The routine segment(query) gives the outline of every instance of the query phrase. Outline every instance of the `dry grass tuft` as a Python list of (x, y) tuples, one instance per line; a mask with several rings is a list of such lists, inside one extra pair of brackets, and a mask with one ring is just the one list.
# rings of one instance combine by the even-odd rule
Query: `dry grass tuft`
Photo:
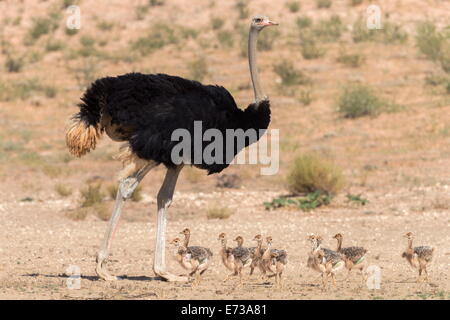
[(227, 219), (234, 213), (231, 209), (224, 207), (212, 207), (208, 209), (206, 213), (208, 219)]
[(336, 194), (344, 187), (344, 177), (341, 169), (330, 160), (319, 156), (318, 154), (312, 153), (302, 155), (296, 158), (293, 163), (287, 178), (288, 189), (294, 194), (309, 193), (319, 191), (328, 194)]

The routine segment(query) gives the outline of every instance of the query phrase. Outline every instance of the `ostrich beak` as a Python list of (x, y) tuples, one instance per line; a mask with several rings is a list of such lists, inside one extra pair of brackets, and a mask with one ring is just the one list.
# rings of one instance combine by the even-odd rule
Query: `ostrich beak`
[(263, 23), (263, 25), (268, 26), (276, 26), (280, 24), (278, 23), (270, 20), (268, 21)]

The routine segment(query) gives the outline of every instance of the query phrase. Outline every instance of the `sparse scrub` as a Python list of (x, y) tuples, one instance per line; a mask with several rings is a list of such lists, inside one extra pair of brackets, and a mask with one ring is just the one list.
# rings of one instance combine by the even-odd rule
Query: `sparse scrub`
[(23, 57), (13, 57), (9, 55), (8, 55), (5, 61), (5, 67), (6, 71), (12, 73), (16, 73), (21, 72), (24, 66), (24, 61)]
[(165, 0), (149, 0), (149, 5), (154, 7), (155, 6), (163, 6), (165, 4)]
[(352, 38), (355, 43), (373, 41), (377, 35), (376, 32), (379, 30), (376, 30), (368, 29), (364, 20), (362, 19), (358, 19), (353, 25), (352, 34)]
[(131, 49), (138, 51), (142, 55), (148, 54), (169, 44), (173, 44), (178, 42), (178, 39), (173, 28), (165, 24), (159, 23), (152, 27), (149, 33), (145, 36), (140, 38), (131, 44)]
[(435, 61), (439, 59), (441, 55), (442, 50), (444, 43), (444, 38), (442, 34), (436, 30), (436, 26), (431, 22), (424, 22), (419, 24), (417, 28), (416, 43), (417, 46), (421, 52), (423, 54), (430, 59)]
[(58, 51), (63, 49), (64, 47), (64, 42), (56, 40), (53, 40), (49, 39), (46, 44), (45, 50), (48, 52)]
[(329, 19), (325, 19), (318, 22), (313, 28), (312, 32), (315, 39), (326, 42), (333, 42), (339, 40), (340, 37), (345, 28), (339, 16), (333, 14)]
[(258, 46), (258, 50), (263, 51), (268, 51), (272, 50), (275, 40), (280, 37), (280, 33), (278, 30), (274, 29), (269, 29), (262, 33), (260, 34), (257, 45)]
[(354, 23), (353, 28), (352, 34), (352, 38), (355, 43), (362, 42), (367, 42), (371, 41), (380, 42), (388, 44), (402, 44), (406, 42), (408, 38), (408, 34), (402, 30), (400, 26), (388, 21), (384, 23), (382, 29), (368, 29), (364, 19), (360, 19)]
[(312, 19), (306, 16), (302, 16), (304, 17), (299, 17), (296, 19), (296, 23), (297, 27), (301, 30), (303, 29), (310, 28), (313, 24), (313, 23)]
[(365, 1), (363, 0), (350, 0), (349, 2), (351, 6), (357, 6), (363, 3)]
[(218, 30), (222, 28), (225, 22), (224, 19), (223, 19), (219, 17), (214, 17), (212, 18), (211, 19), (211, 25), (213, 29), (214, 30)]
[(337, 194), (342, 188), (344, 184), (344, 178), (341, 169), (330, 160), (324, 158), (314, 153), (300, 155), (294, 161), (287, 177), (287, 185), (289, 190), (294, 194), (310, 193), (318, 191), (325, 194), (332, 195)]
[(85, 189), (81, 190), (81, 195), (82, 199), (81, 202), (81, 206), (82, 208), (86, 207), (90, 207), (103, 201), (104, 196), (101, 190), (101, 184), (89, 184)]
[(49, 33), (53, 31), (57, 28), (57, 23), (53, 18), (49, 17), (48, 18), (44, 17), (37, 17), (39, 18), (34, 18), (33, 21), (32, 26), (27, 35), (25, 39), (25, 44), (28, 45), (32, 44), (42, 36)]
[(89, 208), (76, 208), (78, 209), (73, 209), (66, 212), (65, 215), (65, 216), (71, 220), (78, 221), (85, 220), (89, 212)]
[(388, 102), (376, 95), (372, 89), (367, 86), (356, 84), (355, 85), (351, 85), (345, 88), (344, 91), (340, 97), (338, 103), (338, 111), (346, 118), (356, 118), (364, 116), (375, 116), (382, 112), (394, 112), (402, 109), (402, 106)]
[(316, 4), (317, 8), (322, 9), (326, 8), (330, 8), (332, 4), (332, 1), (330, 0), (316, 0)]
[(365, 61), (365, 56), (361, 54), (354, 53), (352, 54), (346, 53), (342, 51), (337, 59), (337, 62), (341, 63), (347, 67), (356, 68), (360, 67)]
[(293, 85), (302, 85), (310, 83), (310, 79), (302, 72), (294, 67), (293, 63), (287, 60), (283, 60), (276, 64), (273, 68), (274, 72), (281, 78), (282, 85), (292, 86)]
[(83, 89), (88, 87), (97, 77), (98, 62), (96, 58), (92, 57), (88, 59), (84, 59), (79, 67), (73, 68), (70, 70), (73, 72), (78, 84), (80, 89)]
[(55, 190), (59, 195), (63, 197), (67, 197), (71, 195), (72, 193), (72, 189), (63, 184), (56, 184), (55, 186)]
[(104, 31), (109, 31), (113, 29), (114, 27), (114, 22), (111, 22), (104, 20), (100, 21), (99, 21), (96, 26), (99, 30)]
[(13, 82), (0, 82), (0, 101), (12, 101), (17, 99), (21, 100), (25, 100), (29, 98), (33, 95), (39, 93), (45, 93), (49, 87), (41, 84), (41, 81), (34, 79), (29, 79), (21, 80)]
[(313, 100), (312, 95), (312, 93), (310, 89), (303, 89), (305, 90), (300, 90), (298, 96), (297, 100), (305, 106), (307, 106), (311, 104)]
[(225, 207), (212, 207), (208, 209), (206, 213), (208, 219), (226, 219), (230, 217), (233, 213), (234, 212), (230, 209)]
[(233, 47), (234, 41), (232, 32), (227, 30), (220, 30), (217, 34), (218, 39), (221, 45), (226, 48), (230, 48)]
[(239, 19), (244, 19), (248, 18), (249, 14), (249, 12), (247, 2), (246, 0), (238, 0), (236, 3), (236, 8), (238, 11), (239, 15)]
[(290, 12), (295, 13), (299, 11), (300, 9), (300, 5), (299, 1), (288, 1), (286, 4), (286, 6), (289, 10)]
[(325, 50), (317, 45), (316, 41), (311, 37), (310, 38), (304, 37), (301, 40), (301, 53), (304, 59), (310, 60), (312, 59), (316, 59), (321, 57), (325, 54)]
[(194, 80), (201, 81), (206, 77), (208, 73), (208, 69), (206, 61), (207, 60), (203, 57), (198, 57), (198, 58), (192, 61), (188, 64), (189, 76), (190, 78)]
[(97, 217), (101, 220), (104, 221), (109, 221), (111, 217), (111, 210), (110, 206), (106, 203), (100, 203), (95, 205), (94, 205), (92, 209)]

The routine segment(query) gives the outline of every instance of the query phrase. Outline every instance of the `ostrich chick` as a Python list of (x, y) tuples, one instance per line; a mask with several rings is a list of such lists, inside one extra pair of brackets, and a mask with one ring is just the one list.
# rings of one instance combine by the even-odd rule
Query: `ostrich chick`
[[(272, 276), (271, 274), (270, 277), (275, 276), (276, 278), (276, 282), (277, 286), (282, 286), (281, 279), (282, 274), (287, 263), (287, 252), (284, 250), (272, 249), (272, 242), (273, 240), (271, 236), (266, 237), (267, 247), (264, 253), (261, 260), (262, 260), (261, 264), (265, 274), (266, 270), (272, 272)], [(274, 270), (271, 268), (274, 267)]]
[(228, 280), (230, 276), (237, 275), (236, 270), (236, 266), (234, 257), (232, 253), (232, 249), (231, 247), (227, 247), (227, 241), (226, 234), (222, 232), (222, 233), (219, 234), (218, 239), (221, 243), (221, 249), (219, 254), (220, 254), (222, 261), (224, 265), (228, 270), (233, 271), (233, 273), (227, 276), (224, 280), (224, 282)]
[(237, 247), (233, 248), (231, 252), (234, 257), (235, 265), (235, 275), (239, 275), (240, 279), (240, 284), (242, 284), (242, 270), (246, 267), (251, 265), (252, 260), (252, 256), (251, 251), (249, 248), (243, 247), (244, 240), (242, 236), (237, 236), (234, 241), (238, 242), (237, 243)]
[[(261, 270), (261, 274), (263, 277), (265, 273), (261, 263), (262, 263), (262, 257), (265, 251), (266, 250), (262, 248), (263, 237), (259, 234), (254, 237), (253, 241), (257, 241), (257, 245), (256, 247), (252, 252), (252, 262), (250, 266), (250, 277), (253, 273), (255, 268), (257, 267)], [(251, 247), (250, 250), (252, 249)]]
[(323, 240), (321, 236), (309, 235), (308, 240), (311, 245), (311, 251), (308, 257), (307, 266), (318, 272), (322, 274), (322, 281), (323, 287), (326, 291), (327, 287), (328, 277), (332, 277), (333, 284), (336, 288), (335, 274), (345, 265), (343, 258), (341, 254), (335, 251), (326, 248), (322, 248), (321, 244)]
[(402, 254), (402, 257), (406, 259), (412, 267), (417, 268), (419, 272), (419, 276), (416, 282), (420, 282), (421, 277), (423, 272), (425, 272), (425, 276), (424, 281), (428, 281), (428, 277), (427, 266), (431, 261), (433, 257), (434, 248), (429, 246), (423, 246), (413, 247), (412, 244), (414, 238), (413, 233), (409, 232), (404, 235), (408, 241), (408, 245), (406, 249)]
[(340, 253), (343, 257), (345, 262), (345, 266), (348, 270), (347, 280), (350, 274), (350, 273), (353, 268), (360, 270), (362, 277), (362, 281), (365, 281), (365, 276), (364, 274), (367, 267), (366, 258), (365, 260), (367, 251), (365, 248), (361, 247), (354, 246), (342, 248), (343, 236), (340, 232), (333, 237), (333, 238), (337, 240), (337, 247), (336, 252)]
[(201, 275), (208, 269), (212, 255), (210, 249), (198, 246), (194, 246), (188, 247), (184, 246), (179, 238), (176, 238), (171, 241), (171, 243), (175, 248), (174, 256), (175, 258), (183, 268), (189, 271), (189, 276), (195, 275), (194, 285), (198, 285), (201, 279)]

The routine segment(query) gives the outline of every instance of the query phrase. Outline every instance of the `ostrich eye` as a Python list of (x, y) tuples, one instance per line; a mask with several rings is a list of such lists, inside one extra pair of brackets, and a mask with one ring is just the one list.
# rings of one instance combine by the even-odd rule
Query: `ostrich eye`
[(254, 20), (257, 24), (258, 23), (262, 22), (262, 19), (261, 18), (257, 18)]

